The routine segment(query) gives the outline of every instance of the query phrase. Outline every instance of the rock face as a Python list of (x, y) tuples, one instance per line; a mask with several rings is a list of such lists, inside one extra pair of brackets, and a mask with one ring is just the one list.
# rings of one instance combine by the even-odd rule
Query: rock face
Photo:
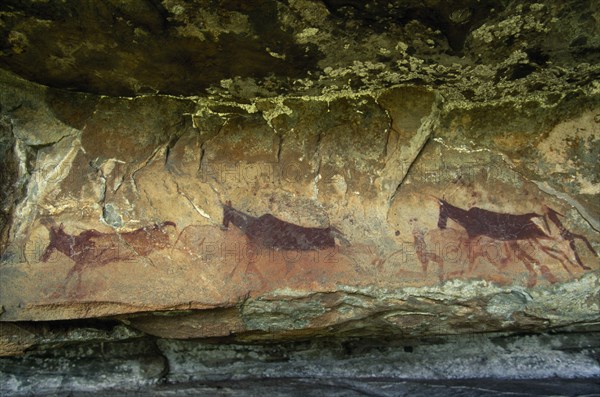
[(0, 57), (0, 155), (1, 321), (7, 323), (4, 354), (14, 354), (40, 342), (38, 331), (20, 328), (12, 322), (112, 318), (145, 333), (166, 338), (230, 338), (239, 342), (300, 339), (317, 336), (360, 336), (387, 335), (408, 337), (502, 331), (538, 331), (600, 322), (600, 179), (600, 144), (597, 40), (591, 2), (519, 5), (493, 1), (486, 7), (471, 2), (382, 3), (299, 1), (264, 1), (260, 11), (241, 2), (166, 1), (108, 2), (98, 5), (4, 2), (0, 7), (0, 29), (6, 33)]

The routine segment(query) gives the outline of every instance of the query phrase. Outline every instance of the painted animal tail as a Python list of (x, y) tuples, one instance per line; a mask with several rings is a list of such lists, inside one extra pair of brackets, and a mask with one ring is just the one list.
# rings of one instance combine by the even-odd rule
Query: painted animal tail
[(547, 218), (551, 220), (559, 230), (562, 236), (565, 229), (558, 217), (559, 216), (564, 217), (564, 215), (544, 204), (543, 207), (543, 220), (547, 231), (550, 232), (550, 227)]

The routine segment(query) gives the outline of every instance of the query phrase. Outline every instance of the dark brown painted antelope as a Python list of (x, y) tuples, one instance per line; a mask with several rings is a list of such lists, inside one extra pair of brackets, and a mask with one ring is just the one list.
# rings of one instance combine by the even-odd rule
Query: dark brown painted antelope
[(529, 239), (547, 239), (551, 238), (531, 220), (534, 218), (543, 218), (543, 214), (531, 213), (516, 215), (503, 213), (499, 213), (475, 207), (466, 210), (456, 207), (441, 199), (438, 199), (440, 209), (438, 223), (439, 229), (446, 229), (448, 217), (461, 225), (466, 231), (470, 239), (483, 235), (502, 241)]
[(265, 214), (259, 217), (254, 217), (233, 208), (229, 200), (223, 207), (223, 226), (226, 228), (232, 223), (248, 236), (251, 242), (259, 244), (266, 248), (281, 250), (316, 250), (336, 247), (335, 238), (345, 241), (341, 232), (334, 227), (320, 228), (299, 226), (279, 219), (270, 214)]
[(85, 268), (103, 266), (111, 262), (130, 260), (139, 256), (146, 256), (154, 250), (169, 247), (169, 236), (163, 229), (168, 226), (176, 227), (175, 223), (168, 221), (158, 225), (149, 226), (123, 233), (103, 233), (93, 229), (83, 231), (78, 235), (71, 235), (65, 232), (63, 224), (59, 226), (52, 225), (48, 226), (50, 238), (49, 244), (40, 258), (42, 262), (47, 262), (54, 251), (60, 252), (74, 261), (75, 265), (69, 270), (64, 283), (65, 289), (73, 275), (77, 275), (76, 291), (80, 290), (81, 274)]
[[(530, 213), (518, 215), (503, 213), (499, 213), (475, 207), (465, 210), (450, 204), (442, 199), (437, 199), (440, 207), (438, 225), (439, 229), (446, 229), (448, 217), (464, 228), (471, 242), (470, 249), (474, 247), (472, 241), (481, 236), (485, 236), (507, 243), (515, 255), (523, 262), (530, 274), (530, 285), (535, 283), (535, 272), (531, 263), (541, 264), (518, 245), (517, 241), (525, 240), (537, 245), (545, 253), (558, 260), (568, 273), (572, 274), (566, 263), (572, 263), (570, 258), (561, 250), (543, 245), (539, 240), (555, 240), (555, 238), (549, 235), (534, 222), (534, 218), (541, 218), (549, 231), (547, 217), (557, 226), (563, 239), (569, 241), (569, 245), (574, 254), (578, 265), (584, 269), (589, 270), (590, 268), (584, 265), (578, 255), (574, 240), (578, 238), (584, 241), (591, 251), (596, 254), (588, 240), (583, 236), (569, 232), (558, 219), (557, 212), (548, 207), (544, 206), (544, 214)], [(472, 252), (469, 256), (470, 262), (469, 271), (473, 270), (475, 265), (474, 255)]]

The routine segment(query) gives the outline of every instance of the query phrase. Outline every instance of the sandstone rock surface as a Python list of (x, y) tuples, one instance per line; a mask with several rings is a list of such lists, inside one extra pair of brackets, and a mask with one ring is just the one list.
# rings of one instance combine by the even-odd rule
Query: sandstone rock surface
[[(388, 335), (406, 337), (502, 331), (543, 331), (577, 324), (584, 328), (600, 322), (600, 170), (597, 161), (600, 145), (597, 33), (588, 2), (579, 10), (560, 3), (522, 5), (493, 2), (484, 10), (465, 0), (452, 6), (436, 1), (402, 5), (329, 1), (264, 1), (262, 12), (232, 0), (215, 7), (205, 2), (106, 2), (82, 7), (74, 1), (25, 5), (10, 0), (0, 5), (0, 30), (6, 33), (0, 56), (0, 232), (0, 288), (2, 354), (15, 354), (41, 342), (36, 332), (18, 327), (17, 322), (111, 318), (143, 333), (168, 338), (229, 338), (241, 342), (302, 339), (311, 337)], [(105, 24), (120, 34), (106, 35)]]

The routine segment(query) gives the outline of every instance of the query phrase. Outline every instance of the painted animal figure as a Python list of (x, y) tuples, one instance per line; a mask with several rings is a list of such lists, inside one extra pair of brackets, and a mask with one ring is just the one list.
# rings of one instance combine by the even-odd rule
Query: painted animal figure
[(335, 236), (345, 241), (342, 233), (337, 229), (331, 226), (326, 228), (305, 227), (297, 225), (281, 220), (270, 214), (266, 214), (259, 217), (254, 217), (233, 208), (229, 200), (223, 207), (223, 226), (226, 228), (232, 223), (248, 236), (253, 243), (257, 243), (266, 248), (281, 250), (310, 250), (332, 248), (336, 246)]
[(413, 235), (415, 250), (417, 257), (421, 263), (422, 267), (423, 273), (427, 273), (428, 267), (431, 261), (438, 265), (438, 276), (441, 282), (444, 280), (444, 262), (442, 258), (438, 255), (432, 252), (428, 252), (427, 247), (425, 240), (425, 236), (423, 231), (419, 229), (413, 229)]
[(502, 241), (530, 239), (546, 239), (550, 238), (543, 230), (532, 221), (533, 218), (543, 218), (543, 214), (531, 213), (516, 215), (503, 213), (499, 213), (475, 207), (466, 210), (456, 207), (441, 199), (438, 199), (440, 208), (438, 223), (439, 229), (445, 229), (448, 217), (461, 225), (466, 231), (470, 239), (483, 235)]
[[(503, 241), (510, 249), (506, 252), (512, 252), (526, 267), (530, 275), (529, 285), (535, 284), (535, 271), (530, 263), (534, 263), (543, 268), (537, 259), (533, 257), (518, 244), (518, 240), (525, 240), (537, 246), (548, 255), (559, 260), (564, 269), (570, 274), (572, 274), (566, 263), (573, 263), (566, 254), (561, 250), (543, 245), (539, 240), (556, 240), (549, 235), (534, 222), (534, 218), (541, 218), (549, 231), (547, 217), (558, 227), (562, 238), (568, 241), (579, 266), (587, 270), (591, 269), (581, 262), (573, 239), (578, 238), (583, 240), (591, 251), (595, 253), (589, 242), (584, 236), (573, 234), (564, 228), (557, 216), (557, 212), (548, 207), (544, 207), (544, 214), (530, 213), (517, 215), (495, 212), (475, 207), (465, 210), (450, 204), (442, 199), (437, 199), (440, 207), (438, 225), (440, 229), (446, 229), (448, 217), (453, 220), (464, 228), (471, 243), (469, 245), (471, 249), (475, 246), (472, 242), (479, 237), (486, 236), (496, 240)], [(474, 254), (470, 253), (470, 271), (474, 270)]]
[(146, 256), (154, 250), (169, 247), (169, 236), (163, 229), (168, 226), (176, 227), (175, 223), (168, 221), (158, 225), (149, 226), (123, 233), (103, 233), (93, 229), (83, 231), (78, 235), (71, 235), (65, 232), (63, 224), (59, 226), (51, 225), (49, 228), (50, 242), (39, 260), (47, 262), (54, 251), (60, 252), (74, 261), (75, 265), (69, 270), (64, 283), (65, 289), (73, 275), (77, 275), (76, 291), (80, 290), (81, 274), (85, 268), (103, 266), (111, 262), (129, 260), (137, 256)]

